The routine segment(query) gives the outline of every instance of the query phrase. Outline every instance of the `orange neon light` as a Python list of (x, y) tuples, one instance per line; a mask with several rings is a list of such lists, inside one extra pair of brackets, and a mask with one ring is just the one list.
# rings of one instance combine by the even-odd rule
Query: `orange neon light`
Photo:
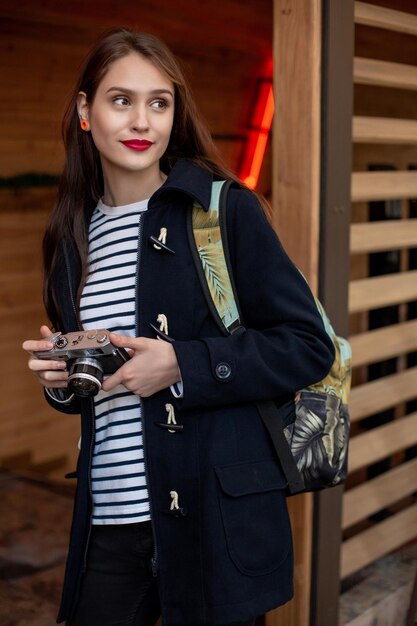
[(272, 121), (274, 112), (274, 106), (273, 87), (271, 83), (269, 87), (261, 122), (256, 137), (252, 143), (250, 152), (246, 157), (246, 161), (249, 165), (246, 170), (248, 173), (243, 177), (243, 181), (249, 188), (254, 189), (257, 184), (267, 144), (270, 130), (272, 125)]

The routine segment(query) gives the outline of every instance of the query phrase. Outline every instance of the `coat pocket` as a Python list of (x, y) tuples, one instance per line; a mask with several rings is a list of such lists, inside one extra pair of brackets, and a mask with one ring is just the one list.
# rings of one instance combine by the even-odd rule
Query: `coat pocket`
[(220, 485), (219, 496), (220, 507), (229, 554), (237, 568), (244, 574), (255, 576), (268, 574), (278, 568), (288, 555), (291, 548), (291, 532), (285, 497), (285, 490), (287, 483), (275, 459), (237, 463), (214, 467)]

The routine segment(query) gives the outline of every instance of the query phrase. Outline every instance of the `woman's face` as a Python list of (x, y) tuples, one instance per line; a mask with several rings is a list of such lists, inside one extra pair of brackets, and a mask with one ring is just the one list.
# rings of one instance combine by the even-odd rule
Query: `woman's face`
[(87, 103), (85, 94), (81, 92), (78, 99), (78, 109), (80, 116), (88, 120), (92, 137), (101, 157), (104, 177), (117, 175), (118, 172), (141, 172), (153, 175), (159, 168), (159, 161), (167, 149), (174, 119), (174, 84), (153, 63), (137, 53), (132, 53), (112, 63), (99, 85), (92, 103)]

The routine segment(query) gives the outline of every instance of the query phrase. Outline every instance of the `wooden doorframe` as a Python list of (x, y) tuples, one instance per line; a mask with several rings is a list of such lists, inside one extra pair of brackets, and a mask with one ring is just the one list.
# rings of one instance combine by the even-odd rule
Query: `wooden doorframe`
[[(273, 224), (288, 254), (308, 279), (311, 287), (317, 294), (320, 220), (320, 122), (321, 72), (321, 0), (274, 0), (274, 90), (275, 110), (272, 140), (273, 144), (272, 189)], [(294, 587), (295, 599), (284, 606), (267, 614), (265, 620), (266, 626), (308, 626), (310, 609), (310, 578), (312, 547), (313, 498), (310, 493), (292, 498), (288, 500), (294, 540), (295, 556)]]
[[(352, 74), (354, 31), (354, 0), (274, 0), (274, 78), (275, 114), (273, 132), (273, 151), (272, 186), (273, 224), (289, 255), (307, 277), (313, 291), (320, 294), (337, 332), (347, 335), (348, 318), (347, 307), (349, 257), (352, 97)], [(295, 599), (288, 604), (266, 615), (265, 626), (337, 626), (338, 616), (342, 491), (338, 488), (315, 495), (308, 494), (289, 499), (295, 549)]]

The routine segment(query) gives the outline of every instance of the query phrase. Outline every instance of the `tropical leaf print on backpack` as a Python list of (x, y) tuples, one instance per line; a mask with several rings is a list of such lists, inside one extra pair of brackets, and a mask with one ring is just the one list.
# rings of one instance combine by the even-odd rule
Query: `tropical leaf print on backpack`
[(213, 302), (223, 324), (227, 327), (236, 320), (238, 314), (227, 268), (224, 263), (224, 253), (217, 210), (205, 212), (196, 202), (193, 208), (193, 229), (195, 241), (207, 285)]
[(346, 443), (349, 433), (349, 422), (345, 407), (341, 403), (339, 398), (335, 395), (313, 392), (305, 390), (296, 394), (295, 403), (295, 417), (294, 422), (285, 428), (284, 432), (291, 449), (294, 460), (308, 490), (314, 490), (337, 484), (345, 479), (347, 470)]

